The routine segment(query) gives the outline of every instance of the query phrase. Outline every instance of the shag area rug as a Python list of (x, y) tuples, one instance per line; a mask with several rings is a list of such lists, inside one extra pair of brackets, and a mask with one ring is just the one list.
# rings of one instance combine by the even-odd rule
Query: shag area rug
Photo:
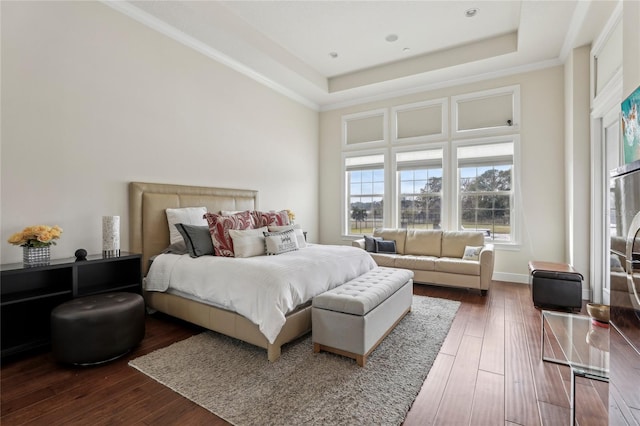
[(269, 363), (265, 350), (213, 332), (205, 332), (133, 360), (128, 364), (234, 425), (397, 425), (401, 424), (418, 393), (438, 353), (460, 304), (454, 301), (418, 296), (413, 296), (412, 309), (369, 357), (364, 368), (358, 366), (355, 360), (329, 353), (314, 353), (310, 334), (284, 346), (281, 357), (277, 362)]

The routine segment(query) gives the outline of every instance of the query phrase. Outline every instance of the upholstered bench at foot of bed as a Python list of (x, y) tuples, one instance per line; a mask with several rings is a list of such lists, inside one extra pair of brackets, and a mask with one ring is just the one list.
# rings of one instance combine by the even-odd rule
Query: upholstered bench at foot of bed
[(315, 297), (312, 304), (312, 339), (314, 343), (314, 352), (326, 351), (356, 359), (358, 365), (364, 366), (367, 357), (411, 309), (413, 290), (413, 271), (382, 267), (378, 267), (334, 289)]

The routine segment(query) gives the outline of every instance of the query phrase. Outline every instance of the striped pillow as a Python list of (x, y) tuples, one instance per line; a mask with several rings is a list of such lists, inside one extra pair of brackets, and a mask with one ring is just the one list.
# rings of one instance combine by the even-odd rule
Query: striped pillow
[(265, 240), (265, 250), (267, 255), (275, 255), (298, 250), (299, 248), (294, 228), (289, 230), (281, 232), (264, 232)]

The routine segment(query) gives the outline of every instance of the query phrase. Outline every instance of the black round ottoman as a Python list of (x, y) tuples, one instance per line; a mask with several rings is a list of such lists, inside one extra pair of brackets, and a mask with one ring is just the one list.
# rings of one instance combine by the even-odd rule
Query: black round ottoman
[(100, 363), (112, 360), (126, 353), (139, 343), (143, 339), (145, 332), (145, 309), (143, 297), (139, 294), (124, 292), (115, 292), (77, 298), (64, 303), (53, 309), (51, 315), (52, 347), (54, 357), (60, 362), (83, 365)]

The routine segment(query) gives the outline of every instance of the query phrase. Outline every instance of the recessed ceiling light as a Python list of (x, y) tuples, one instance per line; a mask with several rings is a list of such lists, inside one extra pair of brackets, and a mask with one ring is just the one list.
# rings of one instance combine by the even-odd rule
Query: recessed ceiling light
[(329, 56), (334, 59), (338, 57), (338, 53), (336, 52), (331, 52), (330, 51)]
[(477, 8), (470, 8), (465, 11), (465, 16), (469, 18), (476, 16), (479, 11), (479, 9)]
[(398, 40), (398, 36), (395, 34), (390, 34), (384, 39), (388, 42), (394, 42)]
[(410, 50), (410, 48), (409, 47), (405, 47), (404, 49), (403, 47), (403, 52), (409, 52)]

